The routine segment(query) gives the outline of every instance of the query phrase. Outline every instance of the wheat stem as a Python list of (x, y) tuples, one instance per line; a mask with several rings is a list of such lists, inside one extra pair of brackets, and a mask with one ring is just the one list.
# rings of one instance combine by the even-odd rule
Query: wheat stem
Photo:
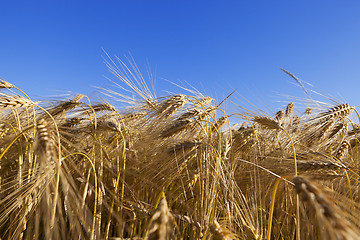
[(91, 165), (92, 169), (94, 173), (94, 182), (95, 188), (94, 195), (94, 204), (93, 217), (93, 221), (91, 233), (90, 240), (93, 240), (95, 235), (95, 227), (96, 219), (97, 203), (98, 193), (97, 195), (98, 189), (98, 182), (96, 170), (95, 166), (90, 157), (83, 153), (79, 152), (74, 152), (76, 153), (72, 153), (64, 157), (64, 160), (69, 157), (75, 155), (80, 155), (84, 157), (88, 160)]
[(281, 178), (278, 178), (275, 182), (274, 187), (272, 193), (270, 209), (269, 217), (268, 222), (267, 240), (271, 240), (271, 236), (272, 222), (274, 209), (275, 203), (275, 198), (277, 189), (279, 184), (281, 180)]

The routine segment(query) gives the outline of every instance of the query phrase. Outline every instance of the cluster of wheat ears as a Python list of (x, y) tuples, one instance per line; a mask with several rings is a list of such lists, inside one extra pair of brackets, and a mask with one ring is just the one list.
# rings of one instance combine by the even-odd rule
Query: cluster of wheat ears
[(105, 101), (93, 103), (86, 96), (78, 95), (69, 100), (49, 102), (34, 102), (17, 87), (3, 80), (0, 85), (0, 239), (254, 239), (359, 239), (360, 220), (359, 141), (360, 127), (349, 115), (356, 115), (356, 108), (346, 104), (336, 104), (326, 109), (318, 107), (301, 110), (292, 102), (272, 117), (261, 112), (246, 110), (230, 114), (239, 124), (230, 124), (229, 117), (212, 98), (194, 94), (187, 95), (183, 94), (157, 98), (151, 93), (137, 69), (131, 70), (120, 62), (121, 67), (109, 63), (110, 69), (132, 92), (127, 96), (109, 90), (105, 93), (126, 101), (128, 105), (119, 109)]

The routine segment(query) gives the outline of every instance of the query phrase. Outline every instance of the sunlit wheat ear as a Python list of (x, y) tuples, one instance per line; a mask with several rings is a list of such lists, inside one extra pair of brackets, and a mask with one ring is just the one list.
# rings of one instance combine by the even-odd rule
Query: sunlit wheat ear
[(194, 108), (196, 109), (192, 109), (187, 111), (179, 116), (177, 120), (181, 120), (180, 121), (188, 119), (193, 118), (201, 114), (204, 111), (201, 109)]
[(314, 120), (320, 120), (324, 121), (328, 120), (332, 118), (340, 118), (340, 119), (348, 117), (354, 110), (355, 109), (353, 106), (349, 106), (349, 104), (341, 104), (332, 108), (325, 112), (319, 114)]
[(305, 114), (306, 116), (310, 116), (312, 113), (312, 111), (313, 109), (309, 107), (307, 109), (306, 107)]
[(172, 215), (169, 210), (165, 196), (163, 196), (159, 203), (158, 207), (157, 208), (151, 218), (149, 225), (147, 236), (146, 240), (164, 240), (173, 239), (172, 226), (174, 223), (174, 219)]
[(319, 140), (321, 140), (328, 136), (328, 134), (333, 127), (335, 123), (335, 119), (330, 119), (324, 123), (320, 129), (318, 129), (319, 135)]
[(244, 147), (254, 136), (256, 132), (251, 128), (247, 129), (245, 129), (240, 131), (236, 131), (233, 135), (233, 140), (232, 149), (235, 149), (233, 150), (238, 151)]
[(143, 111), (139, 111), (141, 112), (135, 112), (126, 114), (122, 116), (121, 115), (121, 120), (125, 121), (136, 120), (134, 119), (139, 119), (147, 115), (147, 112)]
[(201, 108), (196, 108), (190, 109), (187, 111), (183, 113), (178, 117), (176, 121), (180, 121), (188, 119), (195, 119), (199, 120), (204, 119), (205, 116), (216, 110), (216, 107), (211, 106), (205, 109)]
[(298, 116), (294, 116), (293, 119), (293, 123), (291, 124), (296, 126), (300, 124), (301, 122), (301, 118)]
[(175, 95), (166, 100), (163, 101), (160, 105), (157, 110), (157, 115), (158, 113), (159, 117), (168, 117), (172, 115), (173, 114), (185, 104), (188, 100), (187, 100), (185, 95)]
[(335, 155), (336, 159), (341, 160), (342, 160), (345, 155), (347, 154), (348, 150), (351, 146), (349, 142), (347, 141), (343, 141), (341, 144), (341, 145), (337, 151)]
[(326, 143), (328, 142), (324, 141), (320, 141), (327, 139), (329, 131), (330, 131), (335, 123), (335, 118), (331, 118), (325, 121), (316, 122), (308, 127), (311, 130), (304, 131), (305, 135), (306, 134), (303, 140), (303, 142), (307, 144), (308, 147), (314, 146), (318, 147), (319, 146), (319, 142)]
[(198, 101), (199, 106), (200, 105), (201, 106), (205, 106), (209, 104), (213, 101), (213, 98), (209, 97), (205, 97), (201, 99)]
[(14, 87), (14, 85), (10, 83), (5, 81), (6, 80), (0, 79), (0, 89), (9, 89)]
[(223, 227), (215, 220), (210, 226), (210, 232), (211, 232), (213, 236), (213, 240), (230, 240), (234, 239), (234, 237), (232, 233), (227, 229)]
[(157, 110), (158, 108), (158, 102), (157, 104), (154, 100), (150, 99), (146, 99), (146, 104), (142, 106), (142, 109), (146, 110), (150, 109), (153, 110)]
[(282, 129), (282, 128), (277, 121), (271, 118), (267, 117), (259, 116), (255, 116), (257, 117), (254, 117), (253, 121), (257, 123), (266, 128), (271, 129)]
[(100, 103), (92, 106), (92, 110), (95, 112), (104, 111), (116, 111), (116, 108), (112, 105), (108, 103)]
[(177, 101), (172, 105), (165, 111), (160, 115), (162, 115), (166, 118), (173, 115), (174, 113), (184, 106), (184, 105), (187, 101), (187, 99), (182, 99), (178, 101)]
[(335, 125), (332, 130), (328, 137), (330, 139), (337, 136), (341, 133), (347, 132), (349, 124), (347, 123), (339, 123)]
[(285, 117), (289, 118), (293, 116), (292, 115), (294, 110), (294, 103), (292, 102), (288, 104), (285, 111)]
[(53, 108), (48, 110), (48, 111), (52, 116), (56, 116), (62, 113), (64, 113), (74, 108), (80, 104), (80, 100), (85, 96), (81, 94), (77, 94), (72, 100), (64, 102), (54, 107)]
[(275, 115), (275, 119), (279, 122), (281, 122), (284, 118), (284, 112), (285, 111), (282, 110), (278, 111)]
[(322, 236), (323, 239), (332, 239), (341, 240), (360, 239), (356, 229), (345, 219), (341, 211), (318, 187), (309, 181), (301, 177), (295, 177), (293, 180), (297, 194), (299, 194), (303, 203), (310, 208), (309, 214), (313, 214), (312, 216), (316, 218), (319, 228), (325, 232), (325, 236)]
[(12, 95), (0, 94), (0, 110), (3, 109), (19, 108), (24, 107), (28, 107), (33, 106), (34, 103), (28, 99), (21, 96), (16, 95)]
[[(96, 113), (105, 111), (112, 112), (116, 112), (116, 108), (112, 105), (108, 103), (99, 103), (94, 105), (93, 105), (86, 108), (79, 109), (79, 110), (78, 114), (81, 116), (88, 117), (89, 115), (91, 116)], [(73, 105), (75, 105), (75, 106), (79, 103), (77, 103)]]
[(52, 132), (48, 123), (45, 119), (41, 119), (38, 121), (37, 128), (37, 135), (35, 144), (37, 153), (43, 158), (48, 161), (50, 160), (54, 161), (54, 159), (56, 152), (55, 143)]
[(290, 131), (294, 133), (297, 133), (299, 130), (301, 122), (302, 122), (300, 117), (298, 116), (293, 116), (292, 120), (291, 129)]
[(121, 124), (118, 120), (113, 117), (106, 117), (108, 118), (101, 119), (98, 121), (97, 126), (98, 130), (110, 130), (118, 132), (121, 132)]

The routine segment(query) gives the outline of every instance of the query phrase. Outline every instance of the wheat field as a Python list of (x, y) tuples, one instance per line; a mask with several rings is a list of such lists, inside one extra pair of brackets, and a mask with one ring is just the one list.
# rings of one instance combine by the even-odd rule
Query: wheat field
[(121, 107), (115, 106), (104, 100), (96, 102), (86, 96), (80, 94), (68, 99), (53, 101), (34, 101), (16, 86), (2, 79), (0, 84), (0, 239), (226, 239), (320, 239), (341, 240), (360, 239), (359, 128), (359, 115), (355, 107), (345, 103), (330, 103), (324, 104), (314, 101), (304, 108), (292, 102), (272, 116), (260, 110), (251, 110), (238, 106), (239, 111), (228, 113), (212, 98), (193, 91), (184, 94), (156, 97), (146, 84), (137, 68), (131, 69), (121, 62), (108, 64), (109, 68), (129, 94), (125, 95), (112, 90), (101, 89), (104, 94), (122, 101)]

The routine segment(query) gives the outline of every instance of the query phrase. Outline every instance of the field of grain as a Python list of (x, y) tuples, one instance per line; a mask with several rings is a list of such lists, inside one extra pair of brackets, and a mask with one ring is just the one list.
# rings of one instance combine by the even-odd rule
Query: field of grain
[(155, 97), (137, 70), (130, 70), (120, 62), (121, 67), (109, 64), (109, 69), (119, 78), (119, 84), (128, 90), (128, 96), (109, 90), (100, 90), (124, 102), (120, 108), (105, 101), (94, 101), (80, 94), (60, 101), (34, 101), (17, 87), (2, 79), (0, 89), (0, 239), (231, 239), (332, 239), (360, 239), (359, 133), (359, 116), (355, 107), (344, 103), (322, 103), (310, 100), (305, 108), (292, 101), (273, 116), (259, 110), (249, 110), (237, 105), (238, 112), (227, 113), (211, 98), (191, 91), (187, 94)]

